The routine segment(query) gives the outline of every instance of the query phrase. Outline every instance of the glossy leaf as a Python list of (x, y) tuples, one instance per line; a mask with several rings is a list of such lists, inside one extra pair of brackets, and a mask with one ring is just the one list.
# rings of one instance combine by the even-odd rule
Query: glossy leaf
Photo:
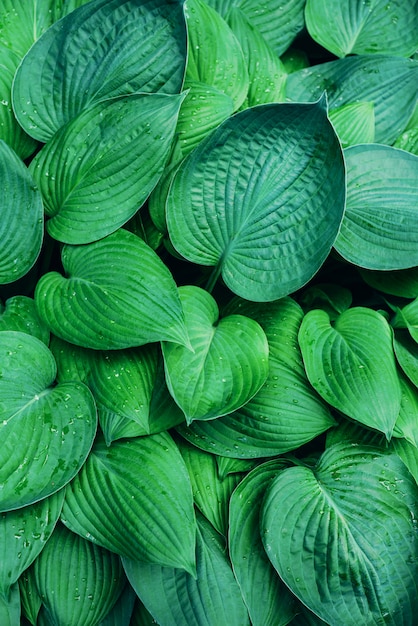
[(305, 284), (324, 262), (336, 237), (343, 213), (345, 196), (344, 169), (339, 142), (327, 118), (325, 99), (313, 104), (269, 104), (247, 109), (227, 120), (197, 147), (182, 163), (175, 176), (167, 200), (167, 221), (170, 238), (177, 251), (188, 260), (201, 265), (215, 266), (213, 280), (221, 274), (227, 286), (238, 295), (254, 301), (268, 301), (280, 298)]
[(418, 343), (412, 339), (408, 331), (400, 330), (395, 330), (394, 346), (395, 354), (398, 362), (404, 372), (415, 386), (418, 387)]
[(361, 306), (346, 310), (332, 325), (326, 312), (319, 310), (314, 310), (307, 313), (301, 325), (299, 333), (299, 341), (308, 378), (315, 389), (330, 405), (364, 425), (377, 429), (390, 439), (400, 408), (401, 394), (392, 345), (392, 330), (382, 315), (372, 310)]
[[(64, 17), (49, 28), (32, 47), (20, 66), (15, 78), (13, 89), (13, 101), (15, 113), (20, 123), (29, 134), (44, 143), (62, 126), (85, 109), (104, 99), (137, 92), (152, 92), (175, 93), (180, 92), (185, 68), (186, 34), (181, 2), (168, 3), (162, 0), (92, 0)], [(74, 50), (83, 51), (74, 55)]]
[(343, 148), (347, 148), (348, 146), (363, 143), (370, 143), (374, 142), (375, 136), (375, 123), (374, 106), (373, 102), (354, 102), (336, 108), (330, 111), (329, 117), (341, 141)]
[(114, 442), (109, 448), (102, 439), (97, 440), (83, 468), (67, 488), (61, 519), (71, 530), (112, 551), (135, 559), (183, 569), (194, 574), (195, 525), (190, 482), (185, 465), (177, 448), (167, 433)]
[(45, 274), (38, 282), (35, 293), (35, 300), (40, 316), (55, 335), (71, 343), (93, 349), (120, 349), (162, 340), (188, 343), (183, 323), (181, 306), (176, 286), (170, 272), (154, 251), (138, 237), (120, 228), (117, 232), (97, 242), (84, 246), (63, 246), (62, 261), (67, 278), (56, 272)]
[(328, 623), (352, 626), (360, 624), (398, 626), (402, 624), (412, 624), (418, 608), (417, 582), (418, 564), (417, 556), (418, 534), (416, 522), (418, 489), (407, 469), (397, 456), (383, 453), (378, 448), (344, 443), (335, 445), (327, 449), (314, 470), (302, 466), (287, 468), (274, 479), (265, 496), (261, 522), (263, 542), (269, 558), (285, 583), (304, 604)]
[(97, 425), (96, 411), (93, 398), (88, 388), (77, 382), (59, 384), (53, 387), (56, 371), (56, 365), (53, 356), (44, 343), (32, 336), (15, 331), (2, 331), (0, 335), (0, 424), (2, 445), (0, 451), (0, 478), (1, 492), (0, 511), (14, 510), (38, 501), (57, 491), (72, 479), (86, 459), (92, 445)]
[(9, 330), (23, 332), (32, 335), (36, 337), (48, 346), (50, 334), (46, 326), (42, 323), (36, 310), (34, 300), (26, 296), (14, 296), (5, 301), (4, 308), (0, 301), (0, 331)]
[(53, 0), (2, 0), (0, 15), (1, 23), (0, 40), (0, 44), (12, 50), (22, 59), (34, 42), (52, 25), (52, 8), (55, 3)]
[(171, 394), (184, 413), (187, 421), (212, 419), (232, 412), (250, 400), (265, 382), (268, 372), (268, 344), (263, 330), (255, 321), (244, 316), (230, 316), (219, 319), (219, 311), (215, 300), (209, 293), (195, 286), (179, 287), (180, 296), (185, 316), (185, 322), (193, 351), (185, 346), (162, 343), (167, 385)]

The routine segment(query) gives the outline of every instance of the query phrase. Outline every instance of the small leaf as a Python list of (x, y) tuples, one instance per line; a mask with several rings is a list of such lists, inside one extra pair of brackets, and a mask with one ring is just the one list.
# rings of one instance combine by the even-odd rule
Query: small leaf
[(413, 301), (406, 305), (401, 309), (399, 309), (396, 315), (392, 321), (393, 328), (407, 328), (410, 334), (414, 341), (418, 343), (418, 297), (413, 300)]
[(353, 102), (336, 108), (330, 111), (329, 117), (341, 141), (343, 148), (353, 145), (363, 143), (370, 143), (374, 142), (375, 136), (375, 123), (374, 106), (373, 102)]
[(34, 300), (26, 296), (20, 296), (16, 295), (6, 300), (4, 310), (0, 302), (0, 331), (6, 330), (10, 330), (22, 332), (35, 336), (48, 346), (50, 334), (46, 326), (42, 322), (36, 310)]

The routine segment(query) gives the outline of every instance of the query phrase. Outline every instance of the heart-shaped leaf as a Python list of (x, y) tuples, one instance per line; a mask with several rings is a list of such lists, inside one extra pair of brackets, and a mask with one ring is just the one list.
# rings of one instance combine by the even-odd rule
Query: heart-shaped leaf
[(0, 480), (1, 490), (0, 511), (13, 510), (38, 501), (55, 492), (72, 479), (86, 459), (92, 445), (97, 425), (96, 411), (92, 394), (86, 386), (76, 382), (59, 384), (53, 388), (56, 372), (56, 366), (53, 356), (43, 342), (27, 334), (13, 331), (2, 331), (0, 336), (0, 424), (2, 445), (0, 449)]
[(367, 426), (382, 431), (389, 440), (395, 423), (400, 411), (401, 393), (392, 344), (392, 331), (384, 317), (374, 310), (362, 307), (347, 309), (332, 325), (326, 311), (314, 310), (307, 313), (301, 325), (299, 333), (299, 341), (308, 378), (315, 389), (328, 403), (352, 418)]
[(41, 191), (47, 217), (47, 230), (52, 237), (66, 243), (76, 244), (87, 243), (103, 238), (128, 221), (142, 205), (156, 184), (161, 175), (170, 150), (179, 110), (183, 96), (170, 96), (163, 94), (135, 94), (128, 96), (108, 99), (91, 106), (59, 130), (31, 162), (30, 171)]
[(248, 300), (268, 301), (280, 298), (299, 288), (313, 276), (325, 260), (337, 235), (344, 209), (345, 193), (344, 166), (339, 142), (326, 114), (326, 102), (323, 98), (315, 104), (267, 104), (247, 109), (228, 119), (208, 137), (183, 161), (174, 178), (167, 200), (167, 221), (170, 238), (177, 251), (193, 263), (215, 267), (214, 280), (221, 274), (228, 288)]
[(0, 253), (0, 284), (10, 283), (15, 281), (26, 274), (35, 262), (40, 252), (43, 238), (43, 208), (41, 196), (31, 176), (23, 162), (5, 142), (0, 140), (0, 187), (3, 191), (0, 212), (0, 239), (2, 243)]
[(186, 467), (177, 447), (167, 433), (114, 442), (109, 448), (101, 438), (95, 444), (83, 468), (67, 488), (61, 519), (71, 530), (112, 551), (135, 559), (183, 569), (194, 574), (195, 568), (195, 523), (191, 487)]
[(418, 266), (418, 225), (417, 221), (418, 185), (418, 156), (387, 146), (376, 144), (365, 145), (353, 146), (345, 151), (347, 170), (347, 204), (340, 231), (335, 243), (335, 247), (339, 254), (352, 263), (368, 269), (377, 270), (397, 270)]
[(40, 317), (55, 335), (71, 343), (93, 349), (120, 349), (162, 340), (188, 343), (183, 321), (182, 311), (176, 285), (170, 272), (158, 256), (142, 239), (124, 229), (120, 230), (97, 242), (82, 246), (63, 246), (62, 261), (68, 279), (55, 272), (46, 273), (38, 282), (35, 293), (35, 300)]
[(4, 306), (0, 303), (0, 331), (6, 330), (10, 330), (22, 332), (35, 336), (47, 345), (49, 344), (50, 333), (46, 326), (42, 322), (36, 310), (34, 300), (26, 296), (13, 296), (6, 301)]
[(328, 623), (349, 626), (384, 624), (390, 626), (413, 623), (418, 610), (418, 562), (416, 556), (418, 548), (417, 508), (418, 488), (405, 466), (396, 455), (383, 453), (378, 447), (342, 443), (327, 449), (314, 470), (301, 466), (285, 469), (274, 479), (265, 496), (261, 522), (263, 542), (268, 556), (282, 579), (295, 595), (315, 613)]
[(37, 40), (23, 60), (16, 74), (13, 86), (13, 102), (15, 113), (21, 125), (32, 136), (44, 143), (62, 126), (92, 104), (104, 99), (136, 92), (148, 92), (178, 93), (181, 88), (185, 69), (186, 47), (186, 30), (181, 2), (168, 3), (163, 0), (92, 0), (55, 23)]
[(258, 391), (265, 381), (268, 373), (268, 344), (263, 330), (254, 320), (238, 315), (225, 317), (219, 320), (219, 312), (216, 302), (210, 294), (199, 287), (188, 286), (179, 288), (180, 297), (183, 307), (186, 326), (193, 351), (187, 347), (163, 342), (163, 352), (167, 384), (171, 394), (184, 413), (188, 424), (194, 420), (208, 420), (230, 413), (244, 404)]

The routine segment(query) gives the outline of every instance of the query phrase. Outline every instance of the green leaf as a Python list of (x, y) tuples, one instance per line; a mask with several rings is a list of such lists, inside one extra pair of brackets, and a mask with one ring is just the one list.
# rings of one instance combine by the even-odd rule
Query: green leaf
[(54, 356), (57, 366), (57, 373), (56, 378), (57, 382), (65, 382), (78, 381), (88, 385), (88, 381), (91, 368), (91, 362), (94, 357), (95, 352), (74, 345), (64, 341), (56, 336), (51, 336), (50, 346), (49, 347)]
[(0, 186), (3, 191), (0, 212), (0, 238), (2, 242), (0, 253), (0, 284), (11, 283), (25, 275), (34, 264), (40, 252), (43, 238), (43, 208), (41, 196), (26, 167), (18, 156), (4, 141), (0, 140)]
[(215, 455), (217, 466), (217, 470), (219, 478), (223, 480), (231, 474), (240, 473), (246, 473), (252, 469), (258, 464), (258, 460), (237, 459)]
[(347, 148), (348, 146), (363, 143), (370, 143), (374, 142), (375, 136), (375, 127), (374, 102), (356, 102), (345, 104), (330, 111), (329, 117), (340, 139), (343, 148)]
[(92, 0), (69, 14), (51, 26), (33, 46), (23, 60), (16, 74), (13, 87), (13, 106), (19, 122), (30, 135), (45, 143), (62, 126), (81, 112), (100, 100), (142, 91), (147, 92), (177, 93), (181, 89), (185, 67), (186, 49), (186, 33), (181, 1), (169, 3), (162, 0)]
[(396, 358), (399, 364), (404, 372), (415, 386), (418, 387), (418, 344), (411, 336), (408, 331), (398, 330), (395, 331), (394, 343), (394, 347)]
[(37, 625), (37, 618), (42, 605), (42, 600), (37, 591), (33, 572), (33, 568), (26, 569), (19, 579), (19, 584), (21, 604), (22, 613), (32, 625)]
[(53, 21), (51, 16), (53, 4), (56, 4), (54, 0), (2, 0), (0, 12), (1, 27), (0, 34), (0, 44), (12, 50), (22, 59), (34, 42), (50, 27)]
[(71, 532), (59, 523), (41, 553), (32, 566), (36, 587), (44, 605), (47, 616), (53, 624), (64, 624), (68, 626), (95, 626), (107, 615), (117, 600), (126, 582), (119, 557)]
[(327, 93), (330, 111), (349, 103), (362, 102), (373, 102), (375, 117), (375, 142), (392, 144), (405, 127), (415, 107), (416, 99), (416, 86), (418, 78), (418, 60), (382, 55), (355, 55), (346, 58), (319, 64), (290, 74), (286, 83), (286, 98), (295, 102), (316, 101), (325, 90)]
[(361, 269), (359, 271), (364, 281), (370, 286), (387, 294), (408, 298), (414, 298), (418, 296), (418, 266), (404, 270), (384, 271), (377, 271)]
[(395, 56), (411, 56), (418, 47), (418, 2), (414, 0), (406, 3), (401, 0), (390, 2), (386, 0), (375, 0), (371, 2), (361, 2), (357, 0), (352, 0), (342, 3), (338, 0), (307, 0), (305, 12), (306, 26), (311, 37), (322, 46), (337, 56), (343, 57), (349, 54), (367, 54), (380, 53)]
[(259, 518), (262, 501), (266, 490), (270, 483), (281, 470), (289, 464), (284, 460), (275, 460), (263, 464), (254, 469), (236, 488), (231, 498), (230, 505), (229, 528), (229, 550), (234, 572), (250, 614), (252, 626), (286, 626), (295, 614), (295, 599), (278, 576), (268, 558), (263, 546), (260, 533)]
[(215, 300), (209, 293), (198, 287), (192, 286), (179, 287), (180, 296), (185, 316), (185, 322), (192, 349), (170, 343), (162, 343), (167, 385), (171, 394), (184, 413), (188, 424), (194, 420), (208, 420), (230, 413), (244, 404), (260, 389), (268, 376), (268, 345), (264, 332), (255, 321), (244, 316), (230, 316), (219, 319), (219, 311)]
[(197, 570), (195, 578), (188, 573), (178, 569), (164, 567), (154, 564), (149, 564), (128, 558), (122, 559), (127, 577), (141, 600), (156, 622), (162, 626), (186, 626), (192, 624), (199, 624), (199, 626), (219, 626), (219, 624), (228, 624), (232, 626), (249, 626), (248, 615), (226, 554), (222, 539), (205, 519), (200, 514), (197, 518), (196, 566)]
[(383, 453), (376, 447), (347, 444), (339, 444), (327, 449), (314, 470), (302, 466), (285, 469), (273, 481), (265, 496), (261, 522), (263, 542), (269, 558), (285, 583), (306, 606), (328, 623), (355, 626), (359, 624), (396, 626), (413, 623), (418, 609), (418, 561), (416, 556), (418, 547), (417, 516), (418, 489), (407, 469), (397, 456)]
[(19, 589), (18, 584), (16, 583), (11, 586), (9, 593), (6, 597), (0, 594), (0, 623), (4, 626), (15, 626), (20, 623), (21, 609)]
[(364, 268), (375, 270), (398, 270), (418, 266), (418, 222), (417, 217), (418, 187), (416, 183), (418, 176), (418, 156), (387, 146), (376, 144), (351, 146), (344, 152), (347, 168), (347, 200), (346, 209), (339, 234), (334, 245), (339, 254), (352, 263)]
[(393, 439), (392, 443), (393, 449), (406, 466), (414, 478), (416, 483), (418, 484), (418, 450), (416, 446), (405, 439)]
[(39, 317), (36, 310), (34, 300), (26, 296), (21, 296), (17, 295), (6, 300), (4, 308), (0, 301), (0, 331), (9, 330), (23, 332), (35, 336), (48, 346), (49, 343), (50, 333)]
[(47, 217), (47, 230), (52, 237), (65, 243), (77, 244), (88, 243), (104, 237), (123, 225), (137, 212), (159, 180), (169, 154), (179, 110), (183, 96), (170, 96), (163, 94), (133, 94), (133, 95), (105, 100), (90, 107), (57, 131), (55, 135), (30, 163), (30, 171), (42, 194)]
[(130, 585), (126, 584), (124, 591), (122, 592), (112, 610), (107, 614), (105, 618), (101, 620), (99, 626), (131, 626), (131, 618), (133, 611), (135, 601), (137, 597), (134, 591)]
[(2, 331), (0, 335), (0, 422), (2, 445), (0, 449), (0, 480), (1, 496), (0, 511), (14, 510), (38, 501), (57, 491), (74, 477), (84, 462), (92, 446), (97, 424), (96, 412), (93, 398), (88, 388), (77, 382), (54, 385), (56, 366), (53, 356), (43, 342), (27, 334), (11, 331)]
[(122, 229), (97, 242), (82, 246), (63, 246), (62, 263), (68, 278), (56, 272), (45, 274), (38, 282), (35, 293), (35, 301), (40, 317), (55, 335), (69, 342), (86, 348), (110, 350), (137, 346), (161, 340), (176, 341), (187, 344), (187, 337), (183, 321), (182, 309), (173, 277), (156, 253), (137, 236)]
[(400, 413), (396, 422), (393, 433), (395, 437), (402, 437), (418, 448), (418, 431), (417, 426), (418, 404), (418, 391), (416, 387), (412, 385), (406, 377), (401, 376), (400, 381), (402, 394), (401, 399)]
[(269, 104), (247, 109), (228, 119), (208, 137), (183, 161), (174, 178), (167, 200), (167, 221), (170, 238), (177, 251), (191, 262), (215, 267), (213, 281), (221, 273), (227, 286), (235, 293), (249, 300), (268, 301), (277, 299), (299, 288), (313, 276), (325, 260), (336, 237), (343, 213), (345, 196), (344, 169), (340, 145), (326, 114), (326, 101), (322, 99), (315, 104)]
[(342, 286), (329, 283), (320, 283), (309, 287), (299, 296), (299, 301), (305, 311), (319, 308), (327, 312), (331, 320), (336, 319), (342, 313), (350, 307), (352, 303), (352, 294), (348, 289)]
[(97, 440), (84, 466), (67, 488), (61, 519), (73, 531), (114, 552), (135, 559), (183, 569), (194, 574), (195, 523), (190, 482), (184, 462), (174, 442), (166, 432), (156, 435), (124, 440), (107, 447), (102, 439)]
[(408, 129), (399, 136), (396, 140), (393, 145), (397, 148), (402, 149), (411, 153), (418, 156), (418, 127)]
[(356, 307), (347, 310), (331, 324), (328, 314), (321, 310), (313, 310), (307, 313), (301, 325), (299, 333), (299, 341), (308, 378), (315, 389), (330, 405), (362, 424), (384, 433), (389, 441), (400, 409), (401, 393), (392, 345), (392, 331), (385, 318), (375, 311), (364, 307)]
[(418, 297), (413, 300), (413, 301), (406, 305), (401, 309), (399, 309), (395, 317), (391, 322), (394, 328), (407, 328), (413, 340), (418, 343)]

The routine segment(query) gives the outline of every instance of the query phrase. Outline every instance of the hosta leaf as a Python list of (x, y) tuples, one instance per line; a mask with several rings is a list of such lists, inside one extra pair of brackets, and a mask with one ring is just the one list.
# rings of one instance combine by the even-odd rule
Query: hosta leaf
[(195, 526), (191, 486), (184, 462), (175, 444), (167, 433), (114, 442), (109, 448), (101, 438), (96, 442), (88, 459), (80, 472), (67, 488), (62, 515), (63, 521), (71, 530), (112, 551), (136, 559), (184, 569), (194, 574)]
[(93, 242), (109, 234), (128, 221), (148, 197), (161, 175), (169, 153), (179, 110), (183, 96), (170, 96), (163, 94), (135, 94), (128, 96), (110, 99), (98, 103), (84, 111), (59, 130), (43, 149), (39, 152), (30, 164), (30, 171), (41, 191), (47, 217), (47, 230), (52, 237), (66, 243), (77, 244)]
[(410, 334), (414, 341), (418, 343), (418, 297), (413, 300), (413, 301), (406, 305), (401, 309), (398, 310), (394, 318), (391, 322), (394, 328), (407, 328)]
[(21, 58), (25, 55), (34, 42), (52, 25), (52, 8), (55, 3), (54, 0), (2, 0), (0, 12), (1, 25), (0, 38), (0, 44), (12, 50)]
[(42, 601), (36, 588), (33, 572), (33, 568), (26, 569), (19, 579), (20, 598), (21, 602), (22, 616), (25, 616), (30, 624), (37, 625), (37, 618), (42, 605)]
[(418, 265), (418, 224), (417, 217), (418, 187), (416, 183), (418, 178), (418, 156), (388, 146), (371, 144), (367, 145), (352, 146), (344, 152), (347, 166), (347, 204), (340, 231), (335, 243), (335, 247), (339, 254), (351, 262), (364, 268), (375, 270), (396, 270), (410, 268)]
[(43, 238), (43, 208), (41, 196), (27, 168), (16, 154), (4, 141), (0, 140), (0, 186), (2, 190), (2, 201), (0, 211), (0, 238), (2, 242), (0, 253), (0, 284), (11, 283), (25, 275), (34, 264), (40, 252)]
[(68, 279), (54, 271), (43, 276), (38, 283), (35, 294), (35, 300), (40, 316), (55, 335), (71, 343), (93, 349), (120, 349), (162, 340), (188, 342), (183, 323), (181, 306), (175, 283), (169, 271), (154, 251), (135, 235), (122, 229), (99, 241), (85, 246), (63, 246), (62, 261)]
[(269, 560), (263, 546), (260, 533), (259, 518), (262, 501), (265, 492), (271, 481), (283, 469), (289, 464), (285, 461), (275, 460), (261, 465), (254, 470), (238, 485), (233, 494), (230, 501), (229, 530), (229, 550), (234, 572), (239, 584), (250, 615), (252, 626), (284, 626), (288, 624), (295, 612), (295, 599), (280, 579)]
[(107, 614), (105, 618), (101, 620), (99, 626), (130, 626), (131, 622), (131, 618), (133, 611), (135, 601), (137, 597), (132, 587), (127, 583), (123, 591), (111, 611)]
[(322, 46), (337, 56), (343, 57), (349, 54), (360, 54), (381, 53), (394, 56), (411, 56), (418, 47), (418, 3), (414, 0), (407, 3), (397, 0), (390, 2), (386, 0), (376, 0), (372, 3), (362, 2), (358, 0), (352, 0), (342, 3), (337, 0), (307, 0), (305, 12), (306, 26), (312, 38)]
[(26, 296), (14, 296), (5, 301), (4, 309), (0, 301), (0, 331), (6, 330), (10, 330), (22, 332), (32, 335), (36, 337), (48, 345), (50, 334), (47, 328), (42, 322), (36, 310), (34, 300)]
[[(185, 26), (181, 2), (168, 3), (162, 0), (92, 0), (55, 23), (33, 46), (25, 57), (16, 74), (13, 87), (13, 102), (15, 113), (20, 123), (29, 134), (44, 143), (62, 126), (85, 109), (103, 99), (141, 91), (151, 93), (159, 91), (165, 93), (176, 93), (180, 91), (185, 67), (186, 39)], [(83, 53), (74, 54), (75, 49)]]
[(77, 382), (60, 384), (53, 387), (56, 371), (55, 361), (50, 351), (41, 341), (29, 335), (13, 331), (2, 331), (0, 335), (0, 422), (2, 445), (0, 451), (0, 486), (1, 490), (0, 511), (13, 510), (38, 501), (55, 492), (72, 479), (84, 462), (90, 450), (96, 430), (97, 420), (93, 397), (87, 387)]
[(217, 465), (218, 475), (221, 480), (224, 480), (228, 475), (238, 473), (246, 473), (252, 469), (258, 464), (258, 460), (244, 459), (238, 459), (216, 455), (215, 456)]
[(95, 352), (69, 343), (53, 335), (50, 342), (50, 349), (54, 356), (57, 366), (57, 373), (56, 378), (57, 382), (65, 382), (78, 381), (88, 385), (88, 381), (90, 373), (92, 361), (95, 357)]
[(404, 372), (415, 386), (418, 387), (418, 343), (412, 339), (408, 331), (397, 329), (395, 333), (394, 344), (395, 355), (399, 364)]
[(305, 51), (296, 47), (290, 46), (280, 57), (282, 62), (285, 70), (287, 74), (289, 74), (299, 70), (310, 66), (309, 59)]
[(418, 450), (416, 446), (405, 439), (393, 439), (392, 444), (393, 449), (406, 466), (414, 478), (416, 483), (418, 484)]
[(384, 271), (377, 271), (361, 269), (359, 270), (362, 277), (365, 282), (372, 287), (387, 294), (408, 298), (414, 298), (418, 297), (418, 266), (404, 270)]
[(418, 78), (418, 61), (404, 58), (385, 55), (356, 55), (306, 68), (289, 75), (286, 84), (286, 97), (295, 102), (316, 101), (326, 89), (330, 111), (349, 103), (360, 102), (373, 102), (375, 117), (375, 142), (391, 144), (404, 129), (415, 107), (416, 99), (416, 86)]
[(180, 298), (183, 306), (186, 326), (193, 351), (187, 347), (163, 342), (163, 352), (167, 385), (176, 402), (184, 412), (188, 424), (193, 420), (208, 420), (230, 413), (246, 403), (260, 388), (266, 380), (268, 372), (268, 345), (264, 332), (255, 321), (244, 316), (230, 316), (219, 319), (219, 311), (215, 300), (209, 293), (198, 287), (192, 286), (179, 287)]
[(196, 564), (197, 574), (195, 578), (182, 570), (164, 567), (154, 564), (149, 564), (127, 558), (122, 558), (125, 571), (131, 584), (149, 612), (160, 626), (188, 626), (195, 623), (201, 626), (219, 626), (219, 624), (228, 624), (232, 626), (249, 626), (248, 615), (226, 554), (222, 539), (205, 519), (199, 515), (197, 519)]
[(347, 288), (330, 283), (320, 283), (309, 287), (299, 296), (299, 301), (305, 311), (319, 308), (327, 312), (331, 320), (335, 319), (342, 313), (350, 307), (352, 303), (352, 294)]
[(208, 137), (183, 161), (174, 178), (167, 200), (167, 222), (171, 241), (178, 252), (189, 260), (200, 265), (215, 266), (214, 279), (220, 274), (233, 292), (249, 300), (266, 301), (277, 299), (297, 289), (307, 282), (324, 262), (336, 237), (343, 213), (345, 196), (344, 169), (339, 142), (327, 117), (325, 99), (313, 104), (267, 104), (247, 109), (228, 119)]
[(355, 102), (338, 107), (330, 111), (329, 117), (341, 141), (343, 148), (357, 144), (374, 142), (375, 134), (375, 125), (374, 106), (373, 102)]
[(406, 377), (401, 376), (400, 381), (402, 394), (400, 412), (393, 431), (394, 436), (404, 438), (409, 442), (418, 448), (418, 430), (417, 426), (418, 406), (418, 391), (415, 386), (412, 385)]
[(400, 409), (401, 393), (392, 345), (392, 331), (384, 317), (374, 310), (361, 307), (347, 309), (332, 325), (326, 311), (314, 310), (307, 313), (301, 325), (299, 333), (299, 341), (308, 378), (315, 389), (329, 404), (362, 424), (380, 431), (390, 439)]
[(6, 597), (0, 594), (0, 623), (4, 626), (15, 626), (20, 623), (21, 611), (20, 597), (18, 584), (16, 583), (11, 586), (9, 593)]
[(36, 587), (41, 598), (47, 614), (53, 624), (64, 624), (68, 626), (96, 626), (111, 609), (117, 600), (126, 582), (119, 557), (71, 532), (59, 523), (41, 553), (32, 566)]
[(137, 596), (136, 602), (134, 608), (131, 621), (130, 626), (155, 626), (155, 620)]
[(412, 153), (413, 154), (418, 156), (418, 127), (408, 129), (399, 136), (394, 143), (394, 147), (402, 149)]

